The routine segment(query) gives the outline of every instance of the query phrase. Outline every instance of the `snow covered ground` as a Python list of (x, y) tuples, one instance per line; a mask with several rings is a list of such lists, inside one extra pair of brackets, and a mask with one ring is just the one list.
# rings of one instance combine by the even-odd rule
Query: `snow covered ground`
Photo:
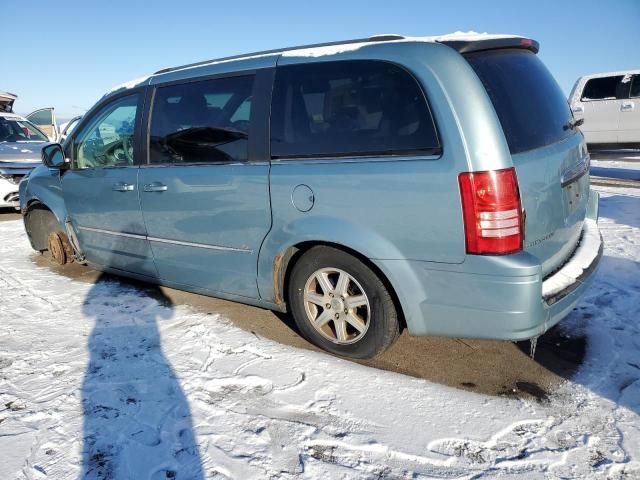
[(613, 178), (623, 180), (640, 180), (640, 153), (637, 151), (623, 151), (602, 153), (596, 152), (592, 154), (591, 169), (591, 175), (593, 176)]
[(602, 160), (592, 160), (591, 167), (591, 176), (607, 177), (624, 180), (640, 180), (640, 156), (636, 159), (630, 158), (628, 159)]
[(640, 173), (640, 157), (636, 160), (592, 160), (591, 165), (602, 169), (621, 169), (633, 171)]
[(379, 478), (640, 478), (640, 190), (601, 188), (601, 228), (606, 243), (605, 256), (595, 282), (577, 310), (561, 325), (568, 335), (587, 337), (587, 352), (582, 368), (547, 399), (537, 402), (505, 396), (490, 397), (352, 363), (326, 355), (277, 344), (240, 329), (214, 313), (207, 314), (183, 305), (174, 305), (156, 288), (140, 289), (105, 278), (94, 285), (72, 280), (36, 264), (19, 220), (0, 223), (0, 479), (99, 479), (306, 478), (310, 479)]

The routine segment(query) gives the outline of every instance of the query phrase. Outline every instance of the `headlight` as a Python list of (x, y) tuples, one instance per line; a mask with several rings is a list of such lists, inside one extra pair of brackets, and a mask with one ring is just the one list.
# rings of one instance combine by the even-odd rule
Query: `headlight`
[(5, 180), (15, 185), (19, 184), (20, 180), (24, 177), (22, 176), (16, 175), (12, 175), (0, 173), (0, 178), (1, 180)]

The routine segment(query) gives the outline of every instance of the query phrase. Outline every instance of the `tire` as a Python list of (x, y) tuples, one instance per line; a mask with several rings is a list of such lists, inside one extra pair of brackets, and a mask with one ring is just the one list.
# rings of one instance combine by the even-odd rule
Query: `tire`
[(324, 246), (315, 246), (304, 253), (295, 263), (290, 274), (288, 296), (290, 311), (302, 335), (308, 340), (322, 349), (340, 356), (359, 359), (372, 358), (386, 350), (395, 340), (399, 333), (398, 315), (391, 295), (379, 277), (364, 263), (350, 254), (335, 248)]

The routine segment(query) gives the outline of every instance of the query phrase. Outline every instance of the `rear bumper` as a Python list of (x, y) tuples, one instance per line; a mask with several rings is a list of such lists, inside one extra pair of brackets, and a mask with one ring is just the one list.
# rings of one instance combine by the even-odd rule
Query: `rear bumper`
[(543, 279), (540, 260), (526, 252), (501, 257), (483, 256), (468, 256), (463, 264), (449, 265), (415, 261), (379, 260), (375, 262), (389, 278), (400, 300), (409, 331), (413, 335), (429, 335), (508, 340), (524, 340), (540, 335), (564, 318), (574, 307), (584, 293), (593, 277), (602, 255), (603, 244), (597, 225), (597, 193), (592, 192), (588, 214), (580, 241), (571, 257), (555, 274)]

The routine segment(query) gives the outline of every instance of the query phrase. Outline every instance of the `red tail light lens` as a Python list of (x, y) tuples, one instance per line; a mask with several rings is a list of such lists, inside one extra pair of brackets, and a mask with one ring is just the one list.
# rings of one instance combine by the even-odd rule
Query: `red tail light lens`
[(459, 180), (464, 220), (466, 249), (468, 254), (507, 254), (521, 251), (524, 237), (524, 228), (522, 220), (522, 212), (518, 184), (514, 167), (502, 170), (460, 173)]

